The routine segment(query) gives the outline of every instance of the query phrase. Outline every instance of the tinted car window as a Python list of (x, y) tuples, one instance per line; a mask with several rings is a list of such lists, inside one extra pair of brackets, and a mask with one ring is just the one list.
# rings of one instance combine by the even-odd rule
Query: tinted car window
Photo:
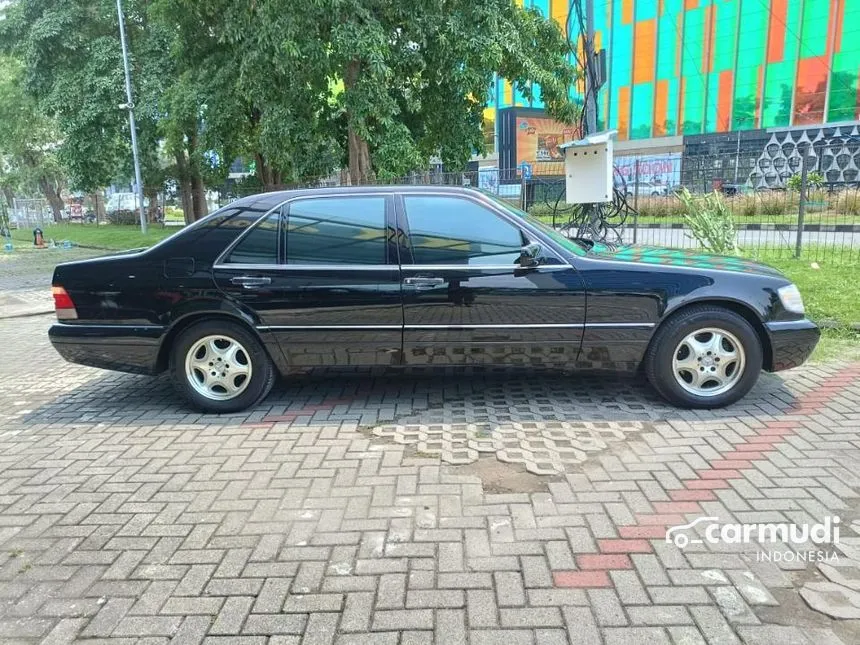
[(288, 264), (357, 264), (376, 265), (386, 263), (385, 196), (367, 197), (319, 198), (297, 200), (290, 204), (286, 228), (286, 260)]
[(280, 214), (276, 211), (261, 222), (244, 236), (227, 258), (227, 263), (236, 264), (278, 264), (278, 227)]
[(475, 265), (505, 265), (517, 263), (521, 254), (521, 249), (525, 242), (519, 229), (501, 218), (490, 210), (470, 200), (451, 197), (431, 196), (406, 196), (404, 200), (410, 233), (414, 262), (420, 265), (454, 264)]

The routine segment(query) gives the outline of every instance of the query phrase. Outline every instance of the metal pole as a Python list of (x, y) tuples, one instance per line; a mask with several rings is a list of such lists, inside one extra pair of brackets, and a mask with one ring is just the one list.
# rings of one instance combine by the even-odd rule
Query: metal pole
[(800, 195), (798, 211), (798, 225), (796, 238), (795, 257), (800, 259), (802, 247), (802, 241), (805, 212), (807, 183), (808, 177), (808, 158), (809, 146), (804, 146), (802, 152), (801, 184), (800, 189)]
[(129, 118), (136, 184), (139, 203), (139, 209), (141, 232), (146, 235), (147, 227), (144, 205), (143, 190), (140, 163), (139, 158), (131, 81), (123, 13), (121, 0), (116, 0), (124, 68), (127, 102), (125, 106), (120, 106), (128, 110)]
[(585, 54), (586, 65), (585, 74), (585, 93), (586, 101), (585, 105), (586, 115), (585, 123), (587, 132), (581, 135), (596, 133), (597, 129), (597, 95), (598, 89), (593, 81), (596, 71), (593, 67), (595, 61), (594, 52), (594, 0), (585, 0), (586, 7), (585, 11), (586, 15)]
[(633, 239), (633, 243), (636, 244), (638, 239), (638, 203), (639, 181), (639, 159), (637, 156), (634, 160), (635, 165), (634, 172), (634, 188), (633, 192), (634, 206), (634, 220)]
[(735, 160), (734, 177), (734, 183), (736, 186), (738, 182), (739, 162), (740, 146), (741, 132), (739, 129), (737, 132), (737, 140)]

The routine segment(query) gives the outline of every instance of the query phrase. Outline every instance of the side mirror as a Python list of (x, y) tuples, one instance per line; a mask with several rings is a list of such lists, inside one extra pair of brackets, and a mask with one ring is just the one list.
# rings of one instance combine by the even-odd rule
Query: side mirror
[(533, 268), (538, 266), (540, 262), (540, 257), (542, 252), (542, 248), (540, 244), (533, 242), (522, 247), (519, 263), (522, 268)]

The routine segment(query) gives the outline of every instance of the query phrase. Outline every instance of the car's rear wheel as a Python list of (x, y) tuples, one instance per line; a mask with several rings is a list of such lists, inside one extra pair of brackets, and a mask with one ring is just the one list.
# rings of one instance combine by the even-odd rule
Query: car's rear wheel
[(175, 340), (171, 353), (170, 371), (175, 387), (194, 407), (206, 412), (223, 413), (239, 411), (251, 406), (263, 399), (270, 391), (275, 381), (275, 369), (269, 356), (255, 336), (241, 324), (218, 320), (197, 323), (182, 331)]
[(696, 306), (683, 310), (661, 325), (653, 338), (645, 357), (645, 368), (648, 379), (662, 397), (679, 406), (689, 408), (718, 408), (735, 402), (748, 393), (758, 378), (761, 370), (763, 353), (761, 343), (757, 333), (746, 319), (734, 312), (720, 307)]

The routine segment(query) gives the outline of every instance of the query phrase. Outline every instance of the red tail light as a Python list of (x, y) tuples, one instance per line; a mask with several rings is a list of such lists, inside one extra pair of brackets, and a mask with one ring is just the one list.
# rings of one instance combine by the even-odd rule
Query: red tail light
[(77, 319), (77, 314), (73, 300), (65, 289), (60, 286), (53, 286), (52, 290), (55, 306), (56, 315), (59, 320), (70, 319)]

